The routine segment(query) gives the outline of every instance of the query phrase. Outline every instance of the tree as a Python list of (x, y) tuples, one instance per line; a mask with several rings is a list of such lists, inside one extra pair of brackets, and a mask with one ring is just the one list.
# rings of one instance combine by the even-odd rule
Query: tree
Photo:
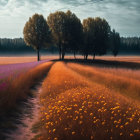
[(69, 50), (73, 52), (74, 54), (75, 59), (76, 57), (75, 58), (76, 52), (78, 52), (79, 51), (81, 46), (82, 46), (83, 34), (83, 28), (80, 20), (75, 14), (68, 10), (66, 13), (67, 19), (67, 42), (66, 40), (68, 47), (69, 45)]
[(88, 55), (91, 54), (93, 55), (93, 60), (95, 57), (95, 55), (101, 55), (106, 54), (106, 52), (109, 46), (108, 42), (109, 42), (110, 31), (110, 27), (108, 23), (105, 19), (102, 19), (98, 17), (94, 18), (90, 18), (83, 20), (83, 27), (85, 44), (84, 51), (85, 55), (85, 59), (87, 59)]
[(61, 11), (56, 11), (58, 12), (52, 13), (50, 14), (47, 19), (47, 22), (51, 30), (53, 38), (54, 43), (58, 46), (59, 50), (59, 56), (60, 60), (61, 58), (64, 59), (65, 51), (65, 49), (66, 45), (65, 47), (66, 40), (65, 42), (66, 34), (66, 19), (67, 21), (66, 15), (65, 13)]
[(38, 62), (40, 60), (40, 56), (39, 53), (41, 48), (46, 42), (50, 42), (51, 38), (51, 33), (48, 25), (46, 21), (43, 16), (38, 14), (35, 14), (31, 17), (30, 17), (28, 22), (26, 22), (23, 32), (24, 36), (24, 40), (27, 45), (33, 47), (37, 52), (37, 58)]
[(94, 43), (95, 41), (93, 52), (93, 58), (95, 58), (95, 55), (103, 55), (107, 53), (107, 50), (109, 47), (110, 31), (110, 27), (108, 23), (105, 19), (102, 19), (98, 17), (96, 17), (95, 20), (95, 34), (93, 35), (95, 35), (94, 39), (95, 37)]
[(120, 43), (120, 37), (119, 33), (115, 32), (114, 28), (112, 32), (111, 33), (111, 37), (110, 35), (111, 39), (111, 49), (114, 56), (118, 56), (117, 55), (119, 51)]
[(87, 59), (89, 54), (90, 54), (93, 48), (94, 48), (94, 45), (95, 41), (94, 43), (95, 38), (94, 40), (95, 34), (94, 36), (95, 32), (94, 34), (95, 26), (94, 28), (95, 25), (94, 18), (88, 18), (83, 20), (83, 25), (84, 39), (84, 44), (83, 48), (84, 58)]

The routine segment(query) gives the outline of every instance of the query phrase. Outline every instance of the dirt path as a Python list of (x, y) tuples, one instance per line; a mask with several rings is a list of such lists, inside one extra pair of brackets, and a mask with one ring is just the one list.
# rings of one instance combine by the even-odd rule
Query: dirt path
[(39, 120), (37, 120), (38, 118), (40, 105), (39, 107), (39, 94), (41, 90), (42, 81), (41, 83), (40, 81), (40, 84), (36, 86), (34, 90), (30, 91), (33, 93), (33, 97), (29, 97), (27, 101), (23, 103), (22, 104), (22, 113), (18, 119), (17, 120), (21, 123), (16, 124), (17, 129), (16, 129), (12, 131), (7, 135), (9, 137), (5, 140), (31, 140), (36, 134), (32, 132), (32, 129), (31, 131), (33, 125)]

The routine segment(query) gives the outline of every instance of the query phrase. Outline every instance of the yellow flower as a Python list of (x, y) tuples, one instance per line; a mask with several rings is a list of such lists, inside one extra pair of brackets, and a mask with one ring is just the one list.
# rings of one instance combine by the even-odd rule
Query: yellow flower
[(134, 120), (131, 118), (129, 118), (130, 122), (132, 122)]
[(76, 133), (73, 131), (72, 134), (73, 135)]
[(66, 130), (68, 130), (68, 128), (63, 129)]
[(129, 123), (130, 122), (126, 122), (125, 125), (128, 125)]
[(87, 98), (91, 97), (89, 96), (91, 95), (87, 95)]
[(95, 137), (91, 136), (91, 140), (95, 139), (93, 138)]
[(75, 104), (74, 103), (74, 107), (77, 107), (79, 105)]
[(93, 113), (90, 113), (90, 116), (93, 116)]
[(118, 125), (116, 125), (116, 128), (118, 128)]
[(79, 124), (82, 124), (83, 122), (84, 121), (79, 121)]
[(46, 128), (49, 128), (49, 126), (46, 126)]
[(135, 133), (139, 133), (140, 131), (139, 129), (135, 129), (134, 131)]
[(121, 125), (120, 127), (122, 130), (123, 126), (123, 125)]
[(72, 110), (72, 108), (67, 108), (67, 110)]
[(131, 132), (130, 136), (134, 136)]
[(102, 125), (106, 124), (104, 123), (106, 122), (102, 122)]
[(121, 132), (120, 135), (121, 136), (124, 134)]

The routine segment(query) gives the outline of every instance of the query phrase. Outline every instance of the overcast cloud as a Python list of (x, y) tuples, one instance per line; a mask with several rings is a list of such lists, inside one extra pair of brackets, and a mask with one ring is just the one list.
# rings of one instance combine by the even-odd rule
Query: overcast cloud
[(23, 28), (26, 22), (29, 18), (31, 16), (35, 13), (43, 14), (45, 18), (52, 12), (56, 12), (54, 11), (59, 10), (65, 11), (70, 10), (75, 13), (82, 20), (85, 18), (90, 17), (94, 17), (99, 16), (106, 19), (108, 21), (112, 28), (114, 28), (119, 32), (121, 36), (140, 36), (140, 1), (138, 0), (0, 0), (0, 38), (6, 37), (8, 38), (23, 37)]

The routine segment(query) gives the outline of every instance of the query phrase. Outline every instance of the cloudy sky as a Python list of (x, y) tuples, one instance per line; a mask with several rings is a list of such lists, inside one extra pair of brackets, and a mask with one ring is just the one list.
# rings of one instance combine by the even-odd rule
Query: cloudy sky
[(95, 17), (99, 16), (106, 19), (108, 21), (112, 28), (116, 29), (116, 31), (120, 33), (121, 36), (140, 36), (140, 0), (0, 0), (0, 38), (8, 38), (23, 37), (23, 28), (26, 22), (29, 18), (31, 16), (35, 13), (43, 14), (46, 19), (51, 12), (55, 12), (56, 10), (60, 10), (65, 11), (70, 10), (76, 14), (81, 20), (81, 22), (84, 18), (91, 17)]

